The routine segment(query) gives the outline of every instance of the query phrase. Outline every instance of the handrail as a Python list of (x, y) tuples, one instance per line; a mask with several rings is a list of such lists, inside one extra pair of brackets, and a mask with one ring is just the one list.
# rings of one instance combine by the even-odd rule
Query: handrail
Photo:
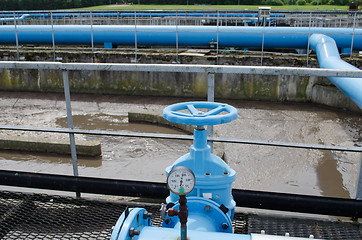
[[(115, 131), (86, 130), (82, 129), (56, 128), (37, 127), (29, 126), (20, 126), (0, 125), (0, 130), (28, 131), (56, 133), (80, 134), (89, 135), (117, 136), (124, 137), (134, 137), (149, 138), (162, 139), (185, 140), (193, 140), (192, 136), (185, 135), (171, 134), (149, 133), (134, 133)], [(219, 137), (208, 137), (208, 140), (214, 142), (233, 143), (268, 146), (280, 147), (295, 148), (311, 149), (322, 150), (343, 151), (348, 152), (362, 152), (362, 147), (349, 147), (329, 145), (315, 144), (294, 143), (290, 142), (270, 141), (255, 140), (243, 139), (227, 138)]]
[(54, 70), (76, 71), (80, 70), (97, 71), (128, 71), (151, 72), (178, 72), (207, 73), (230, 74), (274, 75), (294, 75), (307, 76), (340, 77), (362, 78), (362, 71), (358, 70), (332, 69), (307, 68), (295, 67), (281, 67), (259, 66), (233, 66), (211, 65), (181, 64), (133, 64), (111, 63), (70, 63), (48, 62), (5, 61), (0, 61), (0, 68), (17, 69), (31, 69)]

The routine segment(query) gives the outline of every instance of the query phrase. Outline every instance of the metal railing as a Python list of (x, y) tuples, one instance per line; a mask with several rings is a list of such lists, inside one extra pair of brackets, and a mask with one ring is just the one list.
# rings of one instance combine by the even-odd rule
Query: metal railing
[[(74, 129), (73, 124), (69, 84), (69, 71), (75, 71), (79, 70), (86, 71), (128, 71), (151, 72), (176, 72), (203, 73), (208, 75), (208, 87), (207, 91), (208, 97), (208, 101), (214, 101), (215, 74), (239, 74), (274, 75), (290, 75), (313, 76), (336, 77), (341, 77), (362, 78), (362, 71), (354, 70), (341, 70), (288, 67), (271, 67), (249, 66), (231, 66), (209, 65), (162, 64), (121, 64), (99, 63), (65, 63), (43, 62), (26, 62), (0, 61), (0, 69), (26, 69), (49, 70), (58, 70), (63, 72), (63, 80), (68, 122), (68, 128), (52, 128), (38, 127), (20, 126), (0, 125), (0, 130), (14, 130), (57, 133), (68, 133), (70, 141), (74, 176), (78, 175), (76, 147), (74, 139), (74, 134), (103, 135), (110, 136), (133, 137), (169, 139), (189, 140), (193, 138), (191, 136), (164, 134), (140, 133), (130, 133), (106, 131), (84, 130)], [(209, 135), (209, 142), (221, 142), (281, 147), (326, 150), (341, 151), (361, 153), (361, 161), (362, 159), (362, 147), (353, 147), (333, 146), (317, 144), (292, 143), (273, 141), (262, 141), (242, 139), (232, 139), (228, 138), (212, 137), (212, 130)], [(361, 163), (356, 196), (357, 199), (362, 199), (362, 165)]]

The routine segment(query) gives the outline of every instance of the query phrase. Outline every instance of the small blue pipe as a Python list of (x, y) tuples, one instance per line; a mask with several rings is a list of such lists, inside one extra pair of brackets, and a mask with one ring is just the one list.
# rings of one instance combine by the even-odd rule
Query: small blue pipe
[[(91, 13), (84, 13), (70, 12), (68, 13), (52, 13), (54, 19), (61, 19), (67, 17), (88, 17), (92, 14), (93, 17), (122, 17), (120, 18), (129, 17), (162, 17), (160, 18), (167, 17), (175, 17), (177, 12), (159, 12), (161, 13), (153, 12), (121, 12), (101, 13), (97, 12)], [(254, 17), (258, 17), (258, 14), (246, 13), (220, 13), (219, 15), (216, 13), (191, 12), (178, 12), (176, 16), (183, 17), (228, 17), (247, 17), (251, 18)], [(29, 14), (22, 14), (21, 17), (16, 18), (16, 20), (21, 21), (26, 18), (37, 19), (46, 19), (50, 18), (50, 13), (31, 13)], [(14, 21), (13, 14), (0, 14), (0, 22), (9, 22)], [(271, 14), (269, 18), (280, 18), (284, 17), (284, 14)]]
[[(310, 45), (316, 52), (320, 67), (320, 68), (333, 69), (356, 70), (361, 70), (357, 68), (346, 62), (341, 59), (336, 43), (334, 39), (325, 35), (319, 34), (313, 34), (310, 39)], [(362, 109), (362, 78), (329, 77), (330, 80), (343, 92), (354, 102), (357, 104), (360, 109)]]

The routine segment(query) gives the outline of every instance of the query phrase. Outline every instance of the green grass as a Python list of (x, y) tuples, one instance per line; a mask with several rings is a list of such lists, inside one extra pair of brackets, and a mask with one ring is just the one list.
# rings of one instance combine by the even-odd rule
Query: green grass
[[(106, 5), (90, 7), (85, 8), (81, 8), (81, 10), (257, 10), (260, 5), (141, 5), (136, 4), (132, 5), (126, 5), (128, 6), (120, 5)], [(307, 5), (303, 6), (291, 5), (286, 5), (282, 6), (272, 6), (272, 10), (332, 10), (347, 10), (349, 6), (322, 5), (317, 6), (315, 5)]]

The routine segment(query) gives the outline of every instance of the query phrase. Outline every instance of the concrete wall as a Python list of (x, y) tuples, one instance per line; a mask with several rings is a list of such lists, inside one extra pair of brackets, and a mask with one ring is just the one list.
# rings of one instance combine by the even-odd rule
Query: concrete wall
[[(331, 83), (327, 78), (298, 76), (276, 76), (229, 74), (215, 74), (215, 97), (221, 99), (236, 99), (276, 101), (311, 102), (357, 111), (362, 111)], [(193, 73), (168, 73), (146, 72), (116, 72), (94, 71), (71, 71), (69, 77), (72, 92), (87, 93), (100, 93), (130, 95), (169, 96), (206, 98), (207, 90), (207, 74)], [(62, 72), (51, 70), (18, 70), (0, 69), (0, 90), (56, 92), (62, 91)], [(130, 63), (134, 57), (134, 53), (111, 50), (113, 51), (99, 51), (95, 53), (80, 51), (57, 52), (57, 57), (63, 62), (89, 62)], [(303, 67), (307, 65), (305, 57), (294, 55), (285, 56), (275, 54), (265, 56), (263, 60), (263, 66), (284, 66)], [(219, 55), (219, 64), (226, 65), (260, 66), (260, 55), (251, 55), (246, 52), (241, 52), (236, 55)], [(146, 53), (138, 52), (138, 63), (170, 63), (176, 61), (175, 53), (160, 53), (155, 51)], [(216, 64), (216, 56), (212, 55), (184, 52), (179, 55), (179, 61), (184, 64)], [(21, 56), (27, 61), (53, 61), (53, 51), (22, 51)], [(0, 60), (15, 60), (16, 52), (0, 51)], [(311, 67), (319, 67), (315, 58), (310, 61)], [(350, 63), (360, 68), (362, 61), (355, 61)]]

